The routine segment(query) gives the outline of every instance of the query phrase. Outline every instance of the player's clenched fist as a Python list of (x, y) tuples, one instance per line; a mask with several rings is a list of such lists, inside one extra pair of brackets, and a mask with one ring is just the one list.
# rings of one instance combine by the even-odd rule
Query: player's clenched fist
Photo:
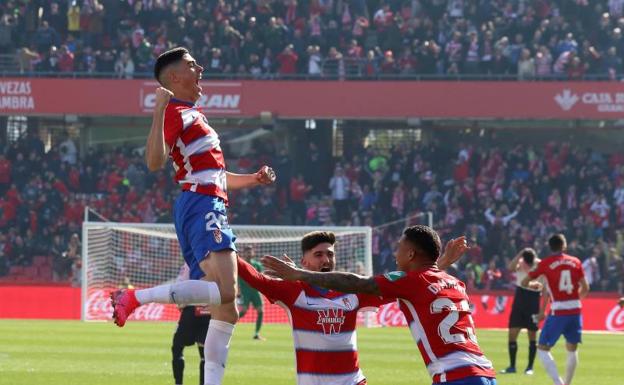
[(167, 89), (163, 87), (158, 87), (156, 90), (156, 106), (159, 107), (165, 107), (173, 96), (173, 93)]
[(269, 167), (265, 165), (255, 174), (257, 181), (261, 184), (265, 185), (272, 184), (276, 179), (276, 175), (272, 168)]

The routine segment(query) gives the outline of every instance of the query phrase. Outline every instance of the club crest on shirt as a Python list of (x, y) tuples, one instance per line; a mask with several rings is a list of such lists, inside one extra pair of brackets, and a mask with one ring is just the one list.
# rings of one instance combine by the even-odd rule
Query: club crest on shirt
[(318, 316), (317, 324), (321, 326), (323, 330), (324, 334), (328, 335), (340, 333), (341, 328), (344, 323), (345, 319), (344, 312), (342, 309), (338, 309), (332, 308), (333, 309), (317, 310)]
[(223, 239), (222, 238), (222, 234), (220, 230), (218, 229), (214, 230), (213, 231), (213, 236), (215, 240), (216, 243), (221, 243)]

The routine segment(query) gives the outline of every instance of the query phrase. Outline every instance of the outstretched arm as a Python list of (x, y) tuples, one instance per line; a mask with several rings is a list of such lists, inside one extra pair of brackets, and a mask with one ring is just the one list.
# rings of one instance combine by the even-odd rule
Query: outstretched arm
[(239, 174), (228, 172), (226, 172), (227, 184), (229, 190), (235, 190), (263, 185), (267, 185), (272, 183), (276, 180), (276, 176), (273, 170), (267, 166), (263, 166), (259, 171), (253, 174)]
[(266, 269), (271, 271), (275, 275), (280, 277), (285, 280), (294, 281), (303, 281), (309, 284), (348, 293), (363, 293), (377, 295), (381, 295), (379, 288), (373, 277), (366, 277), (351, 273), (339, 272), (312, 272), (296, 268), (272, 256), (266, 256), (262, 258), (262, 262)]
[(165, 111), (170, 99), (173, 95), (172, 92), (160, 86), (156, 91), (156, 105), (154, 110), (151, 128), (147, 140), (145, 154), (145, 158), (147, 166), (150, 171), (156, 171), (162, 169), (166, 163), (169, 150), (164, 138), (164, 119)]

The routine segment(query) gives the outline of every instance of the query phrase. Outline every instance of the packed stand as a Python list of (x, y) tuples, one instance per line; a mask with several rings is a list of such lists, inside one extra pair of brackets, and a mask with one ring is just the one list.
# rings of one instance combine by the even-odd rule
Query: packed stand
[[(597, 290), (624, 290), (624, 155), (616, 153), (610, 155), (567, 144), (547, 143), (543, 147), (519, 146), (511, 149), (495, 146), (484, 147), (462, 144), (458, 146), (433, 142), (425, 145), (395, 147), (388, 151), (363, 148), (330, 164), (313, 142), (305, 153), (303, 170), (293, 170), (287, 150), (276, 151), (268, 144), (257, 143), (246, 156), (229, 159), (229, 168), (236, 172), (255, 172), (261, 164), (271, 164), (279, 177), (276, 185), (266, 188), (231, 192), (230, 222), (235, 224), (284, 225), (367, 225), (373, 227), (373, 262), (376, 273), (395, 269), (393, 251), (403, 226), (426, 222), (425, 212), (433, 212), (434, 226), (445, 239), (465, 233), (472, 248), (454, 271), (473, 288), (501, 289), (509, 287), (513, 279), (506, 266), (520, 248), (533, 247), (544, 257), (547, 236), (563, 231), (569, 239), (569, 252), (582, 258), (590, 284)], [(108, 151), (91, 149), (81, 157), (73, 140), (67, 137), (46, 153), (42, 142), (36, 135), (29, 133), (0, 154), (0, 275), (7, 275), (14, 266), (27, 268), (37, 263), (37, 256), (52, 256), (51, 267), (55, 280), (78, 279), (80, 262), (80, 231), (86, 205), (110, 221), (171, 223), (171, 205), (178, 191), (172, 180), (169, 168), (158, 173), (148, 173), (139, 150), (126, 147)]]
[(0, 3), (0, 53), (16, 53), (21, 71), (107, 73), (123, 78), (149, 75), (156, 57), (170, 47), (187, 46), (207, 73), (219, 76), (247, 76), (257, 78), (274, 78), (301, 75), (330, 78), (433, 75), (444, 76), (471, 75), (479, 77), (508, 75), (522, 80), (548, 78), (577, 80), (586, 78), (617, 79), (622, 77), (624, 45), (624, 0), (515, 0), (396, 0), (378, 1), (314, 0), (308, 1), (286, 0), (200, 0), (183, 2), (171, 0), (96, 0), (50, 1), (8, 0)]

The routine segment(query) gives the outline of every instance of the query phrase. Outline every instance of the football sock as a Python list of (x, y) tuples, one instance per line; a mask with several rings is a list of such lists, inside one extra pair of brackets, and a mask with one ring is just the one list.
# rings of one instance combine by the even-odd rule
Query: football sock
[(263, 318), (263, 311), (259, 311), (257, 314), (257, 316), (255, 326), (255, 334), (258, 335), (260, 330), (262, 326)]
[(549, 351), (540, 350), (538, 349), (537, 353), (544, 366), (546, 371), (553, 381), (555, 385), (564, 385), (560, 376), (559, 376), (557, 368), (552, 355)]
[(566, 370), (565, 384), (570, 385), (572, 382), (576, 367), (578, 363), (578, 352), (576, 351), (572, 352), (568, 351)]
[(172, 347), (172, 365), (173, 373), (175, 384), (179, 385), (183, 384), (183, 375), (185, 364), (183, 353), (184, 346), (175, 344)]
[(224, 374), (231, 339), (235, 325), (225, 322), (213, 319), (210, 323), (204, 346), (205, 359), (204, 374), (205, 376), (204, 385), (221, 385)]
[(517, 342), (508, 342), (508, 348), (510, 364), (510, 367), (515, 368), (516, 366), (516, 358), (517, 354), (518, 346)]
[(173, 303), (179, 305), (217, 305), (221, 303), (220, 291), (217, 284), (214, 282), (199, 280), (188, 280), (171, 284), (167, 284), (141, 290), (136, 290), (135, 295), (139, 303), (144, 304), (153, 302), (160, 303)]
[(529, 350), (528, 363), (527, 367), (528, 369), (532, 369), (534, 365), (534, 361), (535, 359), (537, 347), (536, 346), (536, 341), (530, 341), (529, 344)]

